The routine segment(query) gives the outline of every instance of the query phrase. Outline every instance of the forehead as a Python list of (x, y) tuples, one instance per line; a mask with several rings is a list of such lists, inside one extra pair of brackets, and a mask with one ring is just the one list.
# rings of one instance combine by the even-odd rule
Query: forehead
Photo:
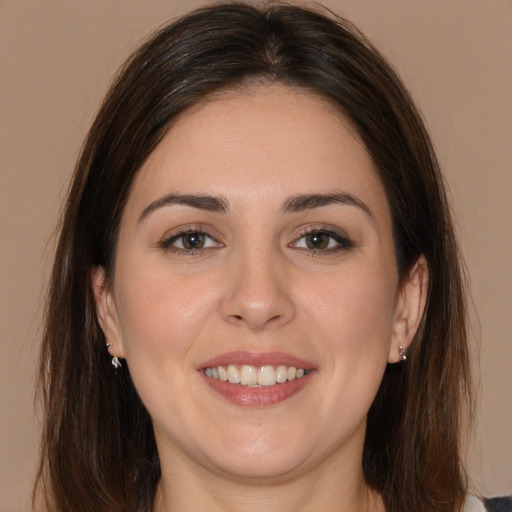
[(304, 90), (278, 85), (272, 85), (225, 92), (210, 97), (181, 114), (139, 171), (133, 184), (128, 204), (136, 202), (139, 209), (159, 195), (172, 192), (187, 193), (212, 193), (255, 203), (275, 196), (276, 202), (281, 196), (305, 193), (325, 193), (337, 188), (358, 194), (369, 202), (387, 208), (384, 191), (367, 151), (352, 127), (333, 105)]

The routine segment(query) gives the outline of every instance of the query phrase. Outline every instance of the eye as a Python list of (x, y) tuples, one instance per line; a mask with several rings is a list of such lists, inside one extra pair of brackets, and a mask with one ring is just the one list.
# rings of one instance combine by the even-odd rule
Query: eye
[(221, 247), (222, 244), (213, 239), (207, 232), (192, 230), (187, 229), (187, 230), (177, 233), (164, 240), (161, 245), (166, 249), (177, 252), (196, 252), (215, 247)]
[(315, 229), (302, 233), (301, 237), (295, 242), (290, 245), (293, 247), (316, 252), (335, 252), (353, 247), (353, 243), (344, 235), (327, 229)]

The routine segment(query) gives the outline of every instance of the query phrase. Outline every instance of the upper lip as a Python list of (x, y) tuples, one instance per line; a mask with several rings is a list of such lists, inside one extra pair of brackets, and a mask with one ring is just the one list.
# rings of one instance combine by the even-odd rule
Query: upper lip
[(212, 367), (235, 365), (239, 366), (244, 365), (260, 366), (267, 365), (278, 365), (293, 366), (297, 368), (309, 369), (313, 369), (313, 364), (302, 359), (286, 353), (273, 351), (269, 352), (262, 352), (246, 351), (238, 350), (220, 354), (198, 365), (198, 369), (202, 369)]

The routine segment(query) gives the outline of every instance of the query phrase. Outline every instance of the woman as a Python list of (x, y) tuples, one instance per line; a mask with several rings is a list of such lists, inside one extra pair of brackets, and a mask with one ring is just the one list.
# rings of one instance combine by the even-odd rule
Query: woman
[(39, 484), (50, 510), (197, 510), (205, 506), (220, 510), (282, 510), (461, 511), (467, 500), (467, 485), (461, 458), (461, 421), (471, 408), (463, 283), (447, 202), (433, 149), (420, 117), (399, 79), (375, 49), (348, 22), (296, 7), (225, 4), (196, 11), (158, 32), (129, 60), (110, 91), (90, 131), (77, 166), (66, 207), (50, 289), (40, 377), (46, 413)]

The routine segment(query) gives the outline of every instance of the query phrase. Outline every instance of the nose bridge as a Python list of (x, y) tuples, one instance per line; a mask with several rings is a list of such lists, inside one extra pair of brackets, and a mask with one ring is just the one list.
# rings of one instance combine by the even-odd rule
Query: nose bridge
[(232, 255), (228, 278), (229, 282), (222, 300), (221, 313), (226, 321), (236, 324), (243, 324), (254, 330), (260, 330), (284, 325), (292, 319), (294, 314), (294, 306), (287, 281), (285, 266), (280, 253), (268, 243), (262, 247), (260, 243), (256, 246), (249, 244), (239, 247)]

